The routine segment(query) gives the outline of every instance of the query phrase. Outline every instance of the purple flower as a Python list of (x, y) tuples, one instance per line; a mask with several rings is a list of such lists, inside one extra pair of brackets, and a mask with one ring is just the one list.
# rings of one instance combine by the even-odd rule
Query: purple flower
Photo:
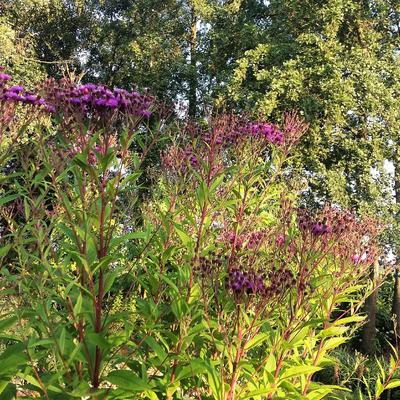
[(25, 102), (29, 104), (35, 104), (35, 103), (37, 100), (37, 95), (31, 94), (26, 94), (25, 97)]
[(102, 98), (98, 99), (96, 99), (94, 103), (95, 103), (95, 106), (100, 107), (104, 107), (106, 104), (106, 99)]
[(273, 144), (279, 145), (283, 143), (283, 134), (278, 128), (271, 124), (267, 123), (250, 123), (248, 127), (248, 132), (251, 136), (256, 137), (264, 137), (268, 141)]
[(85, 94), (81, 99), (82, 102), (85, 103), (89, 103), (92, 99), (92, 95), (88, 94)]
[(7, 81), (11, 79), (11, 76), (8, 74), (4, 73), (0, 73), (0, 81)]
[(128, 94), (128, 91), (124, 89), (118, 88), (114, 88), (114, 93), (117, 94), (125, 95)]
[(22, 86), (18, 85), (14, 86), (10, 87), (12, 88), (7, 89), (12, 92), (19, 93), (23, 91), (25, 89)]
[(7, 99), (13, 101), (23, 101), (24, 99), (20, 96), (19, 96), (17, 92), (13, 91), (7, 91), (4, 96)]
[(314, 223), (311, 229), (312, 234), (316, 236), (321, 236), (323, 235), (331, 232), (331, 228), (327, 225), (320, 222), (316, 222), (318, 223)]
[(113, 92), (111, 90), (107, 89), (106, 90), (105, 88), (104, 93), (105, 96), (110, 98), (113, 97)]
[(358, 255), (354, 255), (351, 257), (351, 261), (356, 265), (358, 265), (360, 263), (361, 257)]
[(242, 271), (238, 269), (234, 268), (228, 271), (228, 276), (227, 287), (234, 292), (237, 296), (241, 294), (251, 294), (264, 293), (265, 289), (264, 278), (262, 274), (254, 271)]
[(96, 85), (92, 83), (89, 83), (82, 85), (79, 89), (82, 91), (87, 93), (89, 91), (95, 91), (93, 90), (97, 89), (97, 85)]
[(147, 110), (141, 110), (140, 112), (139, 110), (139, 115), (140, 115), (146, 118), (150, 118), (151, 114), (151, 112)]
[(76, 105), (80, 105), (82, 101), (81, 102), (81, 98), (77, 97), (73, 97), (69, 99), (68, 98), (69, 103)]
[(116, 108), (117, 106), (118, 108), (118, 101), (117, 99), (112, 97), (113, 98), (109, 98), (106, 102), (106, 106), (112, 109)]
[(54, 105), (46, 105), (45, 110), (50, 113), (55, 113), (56, 109)]
[(276, 243), (278, 247), (282, 247), (285, 242), (285, 238), (283, 234), (279, 234), (276, 240)]
[(123, 108), (128, 108), (131, 104), (130, 100), (123, 98), (121, 98), (119, 102), (120, 103), (120, 107)]
[(194, 155), (192, 155), (189, 160), (192, 167), (197, 167), (198, 165), (198, 161), (196, 156)]

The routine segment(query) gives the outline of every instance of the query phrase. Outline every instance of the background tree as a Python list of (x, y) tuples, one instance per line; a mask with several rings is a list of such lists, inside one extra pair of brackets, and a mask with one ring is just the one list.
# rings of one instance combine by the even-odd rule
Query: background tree
[[(395, 242), (397, 204), (400, 197), (398, 177), (399, 110), (398, 106), (400, 74), (399, 52), (400, 2), (396, 0), (337, 0), (331, 1), (259, 0), (140, 0), (133, 2), (126, 0), (2, 0), (0, 11), (0, 62), (8, 66), (17, 80), (25, 75), (33, 81), (44, 73), (54, 77), (59, 74), (59, 62), (67, 62), (70, 67), (85, 72), (84, 81), (100, 81), (108, 84), (130, 88), (133, 84), (146, 88), (163, 100), (169, 102), (184, 101), (191, 117), (203, 115), (208, 108), (241, 110), (279, 122), (284, 110), (297, 108), (310, 124), (310, 130), (301, 143), (293, 170), (307, 179), (309, 187), (303, 194), (304, 203), (317, 206), (327, 200), (366, 213), (374, 213), (390, 220), (393, 229), (386, 239), (392, 250), (397, 246)], [(400, 323), (400, 290), (392, 303)], [(394, 287), (400, 287), (397, 274)]]

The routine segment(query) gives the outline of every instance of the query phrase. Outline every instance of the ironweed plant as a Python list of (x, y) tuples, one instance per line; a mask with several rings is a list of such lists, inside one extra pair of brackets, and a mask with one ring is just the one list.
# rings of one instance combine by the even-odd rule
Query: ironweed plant
[[(172, 399), (184, 386), (193, 397), (223, 400), (284, 398), (321, 399), (336, 388), (313, 381), (314, 374), (333, 362), (329, 355), (331, 351), (347, 341), (353, 329), (364, 319), (358, 312), (364, 299), (366, 280), (370, 267), (379, 257), (377, 239), (382, 227), (372, 218), (360, 219), (351, 213), (329, 206), (314, 215), (295, 207), (296, 194), (288, 192), (285, 171), (291, 149), (306, 130), (308, 126), (294, 113), (285, 115), (282, 129), (266, 123), (253, 123), (241, 118), (225, 116), (215, 118), (203, 129), (189, 127), (162, 156), (163, 181), (160, 199), (167, 199), (164, 204), (162, 245), (165, 252), (174, 254), (168, 265), (172, 315), (173, 361), (159, 368), (164, 384), (169, 385), (166, 397)], [(154, 218), (163, 213), (157, 208)]]
[[(370, 267), (380, 256), (377, 238), (383, 228), (372, 218), (361, 219), (349, 212), (330, 206), (316, 212), (296, 208), (298, 190), (290, 182), (290, 153), (308, 127), (294, 112), (286, 114), (282, 126), (231, 115), (214, 116), (203, 123), (178, 124), (167, 131), (155, 100), (150, 95), (91, 84), (81, 85), (68, 79), (45, 81), (36, 94), (25, 91), (23, 87), (10, 85), (11, 76), (0, 73), (1, 224), (0, 248), (2, 296), (1, 311), (0, 397), (6, 399), (15, 397), (53, 399), (261, 399), (322, 399), (340, 387), (316, 382), (315, 373), (333, 364), (332, 351), (348, 340), (364, 318), (359, 311), (372, 286), (368, 279)], [(141, 216), (134, 215), (140, 207), (134, 206), (146, 157), (156, 144), (167, 141), (159, 162), (146, 172), (153, 177), (152, 195), (140, 204)], [(387, 371), (382, 367), (376, 398), (385, 390), (398, 386), (399, 381), (392, 379), (400, 361), (394, 352)]]

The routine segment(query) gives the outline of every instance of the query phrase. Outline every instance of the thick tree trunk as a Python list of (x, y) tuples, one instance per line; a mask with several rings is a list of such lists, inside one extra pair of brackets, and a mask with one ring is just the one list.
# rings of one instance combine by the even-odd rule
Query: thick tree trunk
[(196, 13), (194, 7), (192, 7), (191, 16), (191, 25), (190, 48), (190, 63), (189, 86), (188, 100), (189, 104), (188, 107), (189, 117), (196, 117), (197, 105), (197, 88), (198, 84), (197, 63), (197, 21), (198, 23)]
[[(372, 293), (366, 300), (364, 308), (365, 312), (367, 315), (367, 321), (363, 328), (362, 335), (361, 349), (363, 353), (368, 354), (374, 354), (376, 347), (376, 323), (377, 303), (378, 289), (376, 288)], [(377, 259), (371, 267), (370, 275), (370, 279), (376, 284), (377, 279), (379, 271), (379, 264)]]

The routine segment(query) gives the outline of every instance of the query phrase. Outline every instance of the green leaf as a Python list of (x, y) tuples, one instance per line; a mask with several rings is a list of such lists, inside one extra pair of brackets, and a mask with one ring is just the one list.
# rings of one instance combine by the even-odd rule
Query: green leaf
[(196, 194), (197, 200), (200, 208), (201, 210), (204, 206), (204, 205), (208, 198), (208, 188), (204, 181), (201, 181), (201, 182), (197, 189), (196, 190)]
[(225, 175), (223, 174), (221, 174), (213, 180), (210, 186), (209, 191), (210, 192), (214, 192), (220, 185), (223, 181), (225, 177)]
[(161, 275), (161, 279), (172, 289), (175, 295), (177, 295), (179, 294), (179, 290), (178, 288), (173, 281), (166, 276), (165, 275)]
[(143, 394), (146, 396), (151, 400), (159, 400), (159, 398), (155, 392), (153, 391), (147, 391)]
[(167, 398), (172, 398), (172, 395), (175, 393), (179, 386), (179, 384), (180, 383), (176, 382), (173, 384), (168, 384), (170, 385), (166, 388), (166, 392)]
[(34, 348), (40, 346), (45, 346), (49, 345), (54, 346), (54, 339), (50, 338), (45, 339), (36, 339), (32, 337), (29, 340), (28, 344), (28, 348)]
[(287, 346), (288, 348), (292, 348), (300, 344), (309, 333), (310, 329), (310, 326), (306, 325), (307, 326), (304, 326), (300, 329), (293, 332), (288, 340)]
[(73, 313), (76, 318), (78, 317), (82, 309), (82, 300), (83, 302), (82, 294), (80, 293), (77, 299), (76, 304), (75, 304), (73, 309)]
[(339, 346), (344, 343), (349, 339), (345, 337), (334, 337), (334, 338), (327, 339), (323, 345), (323, 348), (325, 351), (333, 349)]
[(25, 196), (24, 198), (24, 207), (25, 219), (28, 221), (30, 217), (30, 207), (28, 199)]
[(120, 273), (120, 271), (119, 269), (115, 269), (110, 271), (105, 274), (104, 285), (104, 294), (106, 294), (110, 291), (113, 286), (115, 280)]
[(0, 394), (3, 393), (4, 389), (6, 388), (9, 383), (9, 380), (0, 380)]
[(12, 194), (4, 197), (0, 197), (0, 206), (1, 206), (16, 199), (20, 197), (20, 195), (18, 194)]
[(331, 326), (326, 329), (322, 330), (319, 335), (320, 336), (324, 338), (324, 337), (335, 336), (339, 336), (345, 333), (348, 329), (348, 327), (346, 326)]
[(276, 359), (274, 355), (272, 354), (271, 353), (268, 357), (266, 364), (265, 362), (265, 367), (264, 367), (267, 372), (271, 372), (275, 371), (276, 367)]
[(148, 238), (148, 232), (138, 231), (134, 231), (136, 232), (131, 232), (121, 236), (113, 238), (110, 242), (110, 248), (116, 247), (117, 246), (125, 242), (127, 242), (134, 239), (144, 239)]
[(246, 344), (245, 349), (248, 350), (252, 348), (260, 345), (266, 341), (271, 336), (267, 333), (259, 333)]
[(178, 381), (189, 377), (199, 376), (201, 374), (205, 373), (207, 370), (206, 365), (205, 365), (203, 360), (197, 359), (193, 359), (195, 360), (191, 360), (190, 365), (184, 366), (178, 373), (176, 377), (177, 382)]
[(16, 385), (9, 382), (0, 380), (0, 390), (1, 400), (14, 400), (16, 397), (17, 392), (16, 387)]
[(341, 387), (332, 385), (323, 385), (325, 386), (312, 390), (310, 390), (307, 394), (307, 400), (320, 400), (324, 398), (335, 390), (344, 390)]
[(185, 247), (187, 247), (191, 244), (192, 240), (190, 236), (185, 232), (184, 232), (178, 224), (174, 224), (175, 230), (180, 239)]
[(19, 319), (15, 316), (13, 316), (8, 318), (0, 320), (0, 332), (8, 329), (14, 325), (17, 321)]
[(211, 362), (207, 362), (205, 365), (207, 370), (208, 379), (208, 383), (213, 394), (214, 399), (218, 400), (222, 400), (222, 386), (219, 373), (218, 372), (215, 368), (215, 367)]
[(365, 320), (366, 316), (355, 315), (353, 316), (347, 317), (339, 319), (333, 322), (333, 325), (337, 326), (338, 325), (343, 325), (349, 323), (354, 323), (361, 322)]
[(400, 379), (396, 379), (391, 381), (385, 386), (385, 390), (391, 389), (395, 388), (400, 387)]
[(11, 373), (15, 373), (19, 367), (27, 362), (27, 358), (24, 347), (22, 343), (18, 343), (13, 345), (7, 347), (7, 348), (0, 356), (1, 374)]
[(165, 263), (172, 257), (176, 249), (176, 247), (174, 246), (170, 246), (163, 252), (162, 257), (162, 261)]
[(134, 392), (140, 392), (152, 389), (148, 384), (138, 377), (130, 370), (120, 370), (116, 371), (113, 371), (105, 378), (106, 380), (122, 389), (127, 390)]
[(385, 389), (380, 378), (381, 377), (378, 377), (375, 384), (375, 397), (378, 398), (382, 394)]
[(164, 362), (167, 356), (167, 354), (161, 345), (160, 345), (156, 342), (154, 338), (150, 337), (147, 337), (145, 340), (146, 344), (152, 349), (157, 356), (160, 362)]
[(40, 384), (34, 376), (28, 375), (24, 373), (19, 373), (16, 375), (29, 383), (34, 386), (41, 389), (42, 388)]
[(76, 238), (73, 232), (73, 230), (64, 224), (63, 223), (59, 223), (61, 224), (58, 224), (58, 228), (70, 239), (72, 243), (76, 243)]
[(2, 257), (6, 256), (9, 251), (11, 248), (12, 247), (11, 244), (7, 244), (7, 245), (1, 247), (0, 250), (0, 257)]
[(84, 398), (90, 393), (92, 398), (93, 396), (94, 398), (98, 397), (94, 394), (96, 393), (92, 393), (90, 387), (88, 383), (84, 381), (81, 381), (78, 386), (77, 386), (70, 392), (68, 392), (69, 395), (73, 397), (81, 399)]
[(106, 350), (110, 348), (112, 346), (111, 345), (106, 338), (105, 338), (103, 333), (102, 333), (91, 332), (86, 335), (88, 339), (89, 342), (97, 346), (101, 349)]
[(188, 312), (189, 308), (185, 298), (183, 297), (179, 297), (181, 298), (177, 298), (172, 302), (171, 307), (171, 309), (175, 316), (176, 316), (177, 320), (181, 320), (182, 317)]
[(266, 395), (275, 393), (277, 390), (277, 388), (268, 387), (265, 387), (254, 390), (250, 392), (244, 396), (241, 396), (241, 399), (247, 399), (252, 398), (255, 396)]
[(299, 376), (307, 375), (312, 374), (322, 369), (321, 367), (306, 365), (302, 365), (300, 366), (294, 366), (289, 368), (284, 371), (280, 378), (283, 379), (291, 378)]

